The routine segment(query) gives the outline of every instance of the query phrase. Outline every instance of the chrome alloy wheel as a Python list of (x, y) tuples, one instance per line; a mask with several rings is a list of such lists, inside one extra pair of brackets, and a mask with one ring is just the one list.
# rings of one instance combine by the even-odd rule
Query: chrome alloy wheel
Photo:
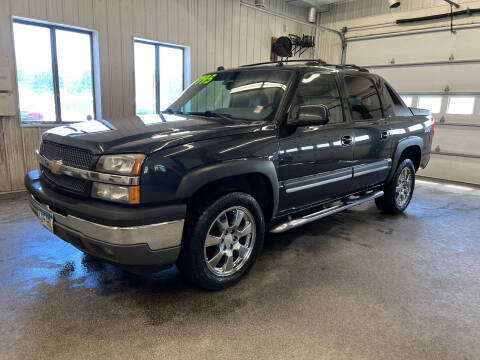
[(411, 168), (405, 167), (401, 172), (398, 178), (396, 186), (395, 195), (395, 202), (399, 208), (403, 208), (407, 203), (411, 194), (412, 190), (412, 173)]
[(218, 276), (229, 276), (239, 271), (246, 263), (251, 255), (254, 247), (256, 234), (256, 227), (254, 217), (248, 209), (239, 206), (235, 206), (221, 212), (210, 226), (205, 240), (204, 249), (204, 256), (208, 269), (214, 274)]

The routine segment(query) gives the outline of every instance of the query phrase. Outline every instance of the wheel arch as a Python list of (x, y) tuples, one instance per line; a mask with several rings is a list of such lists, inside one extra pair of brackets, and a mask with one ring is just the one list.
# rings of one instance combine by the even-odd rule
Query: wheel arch
[(269, 221), (277, 213), (279, 198), (279, 188), (277, 174), (275, 166), (272, 161), (260, 159), (242, 159), (223, 162), (191, 171), (183, 178), (175, 196), (179, 199), (183, 199), (190, 200), (223, 189), (227, 189), (229, 185), (233, 190), (243, 190), (248, 192), (253, 196), (257, 195), (260, 204), (264, 212), (266, 221)]
[(413, 136), (402, 140), (398, 143), (394, 156), (392, 160), (392, 167), (390, 173), (386, 182), (390, 182), (393, 177), (401, 159), (405, 157), (410, 158), (414, 162), (415, 170), (418, 171), (420, 164), (422, 155), (423, 143), (423, 139), (417, 136)]

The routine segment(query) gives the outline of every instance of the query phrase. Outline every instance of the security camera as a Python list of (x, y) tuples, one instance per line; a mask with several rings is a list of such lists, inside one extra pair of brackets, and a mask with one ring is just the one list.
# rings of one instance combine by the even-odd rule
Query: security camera
[(390, 6), (390, 8), (396, 8), (400, 6), (401, 4), (401, 2), (400, 1), (392, 0), (388, 0), (388, 2)]

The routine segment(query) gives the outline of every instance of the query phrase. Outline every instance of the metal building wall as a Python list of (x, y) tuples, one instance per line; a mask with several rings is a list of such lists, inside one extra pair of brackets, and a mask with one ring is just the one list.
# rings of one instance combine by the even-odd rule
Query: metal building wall
[[(14, 61), (11, 27), (11, 16), (17, 16), (81, 27), (98, 31), (99, 45), (102, 115), (106, 119), (116, 119), (134, 115), (133, 37), (137, 37), (191, 47), (191, 69), (192, 79), (205, 72), (214, 70), (219, 65), (230, 67), (253, 62), (268, 61), (270, 56), (271, 37), (283, 35), (284, 31), (301, 34), (313, 34), (313, 28), (241, 5), (240, 0), (0, 0), (0, 66), (10, 67), (12, 75), (12, 82), (15, 82)], [(19, 117), (0, 117), (0, 193), (24, 189), (23, 178), (26, 172), (37, 167), (34, 154), (37, 147), (40, 134), (47, 129), (39, 127), (21, 127)], [(306, 9), (288, 5), (284, 0), (266, 0), (267, 9), (306, 21)], [(243, 1), (252, 4), (254, 0)]]

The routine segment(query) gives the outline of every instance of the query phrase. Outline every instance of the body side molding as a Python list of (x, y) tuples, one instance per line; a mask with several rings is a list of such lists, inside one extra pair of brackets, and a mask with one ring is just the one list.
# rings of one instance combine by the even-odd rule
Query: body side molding
[(353, 174), (352, 167), (346, 168), (320, 173), (299, 178), (291, 179), (284, 182), (283, 181), (283, 185), (287, 194), (293, 193), (304, 190), (345, 180), (351, 179)]
[(372, 173), (390, 169), (392, 163), (392, 159), (384, 159), (386, 160), (382, 160), (367, 164), (358, 165), (353, 167), (354, 173), (354, 178), (355, 178)]

